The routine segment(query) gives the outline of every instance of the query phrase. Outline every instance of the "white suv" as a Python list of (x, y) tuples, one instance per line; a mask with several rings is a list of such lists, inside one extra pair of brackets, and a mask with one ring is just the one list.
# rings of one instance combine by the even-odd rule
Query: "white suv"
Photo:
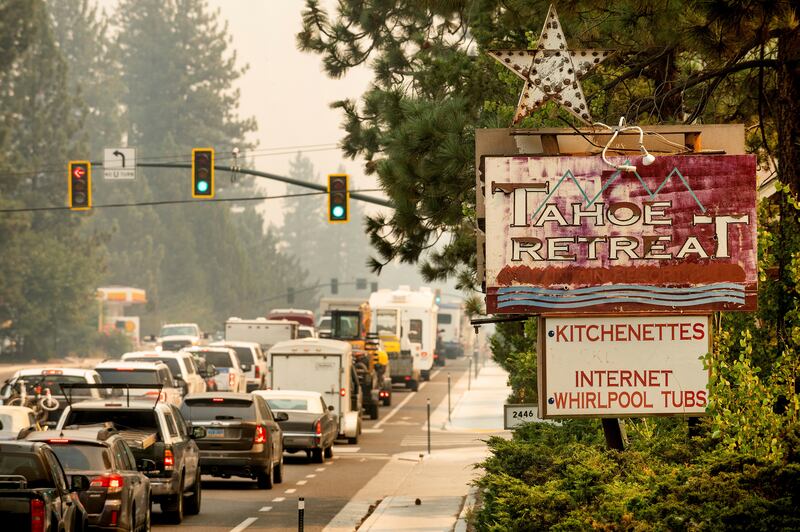
[[(99, 374), (103, 384), (131, 384), (154, 385), (154, 390), (140, 389), (130, 390), (130, 396), (143, 397), (157, 397), (161, 401), (179, 406), (182, 401), (181, 391), (171, 373), (168, 366), (161, 361), (149, 362), (138, 362), (109, 360), (102, 362), (95, 367), (95, 371)], [(162, 386), (160, 394), (157, 389), (158, 384)]]
[(217, 385), (218, 391), (226, 391), (246, 393), (247, 382), (238, 357), (235, 351), (231, 348), (221, 346), (213, 347), (203, 347), (197, 346), (185, 349), (185, 351), (203, 358), (216, 368), (217, 373), (214, 378)]
[(231, 341), (213, 342), (210, 346), (219, 346), (231, 348), (235, 351), (239, 358), (241, 366), (246, 378), (246, 391), (249, 392), (256, 390), (265, 389), (268, 378), (268, 365), (266, 356), (257, 342)]
[(121, 359), (127, 361), (150, 362), (156, 362), (160, 361), (166, 364), (169, 368), (174, 378), (184, 381), (186, 385), (186, 393), (201, 393), (206, 391), (206, 385), (204, 380), (199, 374), (195, 365), (193, 357), (189, 353), (183, 352), (157, 351), (140, 351), (122, 354)]

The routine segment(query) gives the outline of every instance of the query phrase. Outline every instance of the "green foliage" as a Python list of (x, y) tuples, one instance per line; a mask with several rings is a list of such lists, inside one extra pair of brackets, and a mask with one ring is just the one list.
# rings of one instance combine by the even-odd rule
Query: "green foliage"
[(497, 323), (496, 333), (490, 337), (490, 342), (493, 359), (509, 373), (509, 384), (512, 389), (512, 394), (508, 400), (513, 403), (538, 403), (537, 367), (536, 350), (537, 321), (535, 318), (522, 322)]
[(116, 358), (133, 349), (133, 344), (128, 336), (122, 332), (117, 330), (112, 330), (108, 332), (97, 332), (94, 341), (94, 349), (98, 351), (107, 357)]

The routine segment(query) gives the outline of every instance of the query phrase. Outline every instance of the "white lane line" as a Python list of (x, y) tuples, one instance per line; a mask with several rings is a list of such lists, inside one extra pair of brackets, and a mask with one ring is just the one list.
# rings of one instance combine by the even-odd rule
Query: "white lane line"
[(387, 414), (379, 421), (372, 427), (376, 429), (379, 428), (390, 419), (417, 394), (409, 393), (405, 399), (398, 404)]
[(272, 500), (273, 503), (282, 502), (286, 500), (285, 497), (277, 497)]
[(316, 474), (309, 474), (304, 477), (306, 478), (315, 478), (316, 476)]
[(315, 471), (320, 472), (325, 471), (326, 468), (324, 467), (318, 467), (320, 468), (316, 468)]
[(292, 488), (285, 490), (285, 493), (288, 494), (292, 494), (296, 492), (297, 490), (295, 488)]
[(300, 480), (298, 481), (297, 481), (296, 485), (301, 486), (305, 485), (309, 481), (305, 480)]
[(362, 433), (383, 433), (384, 429), (368, 428), (364, 428), (366, 429), (362, 429)]
[(271, 511), (273, 507), (271, 506), (265, 506), (260, 509), (261, 512), (267, 512)]
[[(346, 446), (340, 446), (334, 445), (333, 448), (334, 453), (357, 453), (360, 451), (360, 447)], [(334, 458), (336, 457), (335, 455)]]
[(430, 379), (434, 379), (442, 370), (443, 369), (439, 369), (430, 374)]
[(250, 517), (241, 522), (241, 523), (231, 530), (230, 532), (240, 532), (244, 530), (254, 523), (254, 522), (258, 519), (254, 517)]

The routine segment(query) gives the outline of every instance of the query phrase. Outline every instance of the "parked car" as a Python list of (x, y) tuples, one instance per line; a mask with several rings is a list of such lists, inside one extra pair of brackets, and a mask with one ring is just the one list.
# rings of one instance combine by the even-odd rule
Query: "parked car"
[[(160, 504), (162, 511), (170, 521), (177, 524), (183, 520), (184, 513), (194, 515), (200, 513), (201, 501), (201, 485), (199, 465), (199, 450), (194, 440), (205, 436), (205, 428), (195, 427), (190, 430), (179, 410), (173, 405), (159, 401), (145, 400), (138, 398), (117, 399), (111, 400), (87, 401), (70, 405), (65, 409), (56, 430), (70, 429), (101, 425), (105, 428), (114, 427), (129, 444), (136, 460), (137, 468), (150, 479), (152, 501)], [(112, 386), (129, 393), (120, 384)]]
[(218, 391), (246, 392), (246, 378), (241, 366), (242, 366), (237, 354), (232, 348), (218, 346), (216, 347), (195, 347), (185, 349), (196, 356), (202, 357), (209, 363), (213, 364), (216, 369), (217, 373), (214, 378)]
[(130, 396), (159, 397), (160, 401), (176, 405), (180, 405), (182, 398), (180, 383), (172, 375), (167, 365), (160, 361), (150, 362), (116, 361), (111, 360), (100, 363), (95, 368), (99, 375), (103, 384), (122, 384), (153, 385), (151, 389), (146, 388), (130, 390)]
[(185, 388), (183, 395), (190, 393), (200, 393), (206, 391), (206, 386), (204, 378), (199, 374), (192, 355), (186, 352), (180, 351), (176, 352), (166, 351), (141, 351), (122, 354), (121, 359), (125, 361), (140, 362), (154, 362), (158, 361), (162, 362), (168, 366), (173, 377), (183, 382), (181, 387)]
[(246, 379), (246, 392), (265, 388), (268, 381), (268, 365), (266, 356), (257, 342), (231, 341), (214, 342), (210, 346), (217, 346), (228, 347), (234, 350), (238, 357)]
[(150, 480), (137, 470), (135, 459), (126, 441), (113, 429), (84, 428), (77, 430), (47, 431), (29, 434), (27, 440), (48, 443), (61, 463), (69, 480), (74, 475), (85, 475), (91, 479), (89, 490), (79, 492), (80, 500), (88, 515), (88, 526), (124, 531), (150, 530), (151, 517), (151, 491)]
[(87, 515), (79, 497), (79, 493), (88, 489), (90, 484), (89, 478), (83, 475), (74, 475), (69, 483), (59, 460), (48, 445), (41, 442), (15, 441), (13, 442), (0, 442), (0, 517), (2, 530), (15, 531), (28, 530), (38, 532), (52, 531), (67, 532), (82, 531), (86, 529)]
[(180, 410), (193, 427), (204, 427), (207, 431), (205, 437), (197, 441), (200, 451), (200, 462), (202, 473), (225, 478), (232, 476), (248, 477), (256, 480), (259, 488), (269, 489), (276, 483), (283, 482), (283, 448), (282, 433), (278, 421), (286, 419), (285, 414), (274, 416), (264, 399), (254, 394), (221, 392), (190, 395), (185, 398)]
[(339, 423), (333, 405), (328, 406), (320, 393), (307, 391), (281, 390), (266, 390), (252, 392), (264, 399), (275, 415), (286, 414), (286, 419), (278, 422), (283, 432), (283, 440), (284, 450), (290, 453), (304, 451), (313, 462), (322, 463), (325, 458), (333, 458), (333, 445), (339, 430)]
[[(9, 404), (10, 399), (19, 406), (30, 406), (38, 391), (42, 399), (48, 390), (50, 394), (50, 405), (44, 409), (45, 414), (40, 417), (42, 424), (54, 426), (60, 417), (66, 405), (64, 394), (61, 388), (61, 384), (84, 383), (95, 384), (100, 382), (100, 378), (96, 370), (59, 367), (49, 367), (45, 368), (35, 368), (19, 370), (7, 381), (0, 391), (0, 396), (5, 404)], [(74, 399), (87, 398), (99, 398), (97, 391), (85, 390), (75, 391)], [(21, 404), (19, 395), (24, 384), (28, 398), (28, 405)]]
[(0, 407), (0, 440), (14, 440), (25, 436), (28, 432), (42, 430), (37, 420), (36, 415), (32, 409), (27, 407), (4, 405)]

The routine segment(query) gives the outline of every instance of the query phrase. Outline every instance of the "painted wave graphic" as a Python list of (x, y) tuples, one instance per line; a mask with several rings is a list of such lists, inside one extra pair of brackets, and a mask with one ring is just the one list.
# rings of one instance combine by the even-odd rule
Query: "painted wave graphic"
[(520, 306), (547, 308), (578, 308), (606, 304), (629, 303), (638, 303), (655, 306), (672, 307), (689, 307), (714, 303), (722, 303), (745, 304), (745, 289), (743, 285), (732, 283), (717, 283), (700, 286), (674, 288), (656, 286), (623, 284), (563, 290), (524, 286), (504, 287), (497, 290), (497, 308)]

